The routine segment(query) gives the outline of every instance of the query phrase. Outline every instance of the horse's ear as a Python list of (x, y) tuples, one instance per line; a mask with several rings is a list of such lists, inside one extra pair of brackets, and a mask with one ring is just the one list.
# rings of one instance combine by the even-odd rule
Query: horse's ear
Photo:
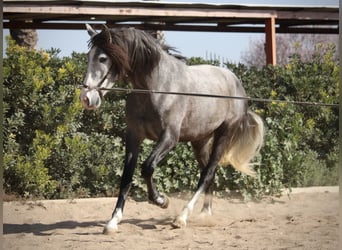
[(112, 39), (110, 31), (108, 27), (104, 24), (102, 24), (102, 32), (105, 32), (103, 33), (107, 36), (105, 36), (108, 40), (109, 43), (112, 43)]
[(89, 37), (94, 37), (97, 33), (89, 24), (86, 24), (86, 28), (88, 32), (88, 34), (91, 36)]

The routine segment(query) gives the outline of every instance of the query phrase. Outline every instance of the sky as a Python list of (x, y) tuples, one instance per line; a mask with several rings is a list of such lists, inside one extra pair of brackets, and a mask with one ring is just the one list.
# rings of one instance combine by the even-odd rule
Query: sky
[[(247, 51), (250, 43), (256, 40), (264, 39), (264, 34), (252, 33), (226, 33), (204, 32), (185, 32), (167, 31), (165, 34), (166, 42), (173, 47), (177, 48), (182, 55), (188, 57), (201, 57), (205, 59), (210, 59), (216, 56), (222, 60), (234, 63), (241, 62), (241, 55)], [(60, 56), (69, 56), (73, 51), (80, 52), (88, 52), (87, 42), (89, 37), (85, 29), (83, 30), (37, 30), (38, 34), (38, 40), (37, 49), (44, 49), (57, 48), (61, 50)], [(339, 4), (339, 0), (279, 0), (277, 1), (271, 0), (188, 0), (167, 0), (164, 2), (185, 2), (208, 3), (228, 3), (251, 4), (260, 4), (275, 5), (275, 1), (277, 5), (322, 5), (323, 1), (325, 6)], [(4, 37), (10, 33), (6, 28), (3, 33)], [(5, 39), (3, 40), (4, 48), (6, 45)]]

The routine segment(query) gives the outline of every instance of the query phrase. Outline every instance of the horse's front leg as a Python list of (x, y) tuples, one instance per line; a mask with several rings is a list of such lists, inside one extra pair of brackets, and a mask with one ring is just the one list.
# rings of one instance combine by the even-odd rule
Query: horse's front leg
[(124, 168), (123, 173), (121, 179), (120, 190), (117, 202), (114, 210), (112, 214), (112, 217), (105, 227), (103, 233), (105, 234), (109, 234), (117, 231), (118, 227), (118, 223), (122, 220), (123, 210), (127, 196), (131, 187), (134, 172), (137, 162), (140, 144), (141, 144), (142, 140), (131, 132), (127, 132), (126, 139), (126, 152)]
[(152, 177), (154, 170), (157, 165), (167, 154), (169, 152), (175, 147), (178, 141), (178, 137), (175, 132), (169, 129), (164, 131), (157, 144), (151, 154), (142, 166), (142, 175), (146, 182), (148, 191), (148, 196), (150, 201), (155, 204), (163, 208), (167, 208), (169, 203), (168, 198), (164, 195), (160, 194), (156, 188)]

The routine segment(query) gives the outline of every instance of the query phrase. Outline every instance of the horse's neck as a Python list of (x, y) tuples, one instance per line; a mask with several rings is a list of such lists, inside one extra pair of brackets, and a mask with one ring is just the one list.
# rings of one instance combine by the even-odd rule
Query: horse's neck
[(134, 88), (152, 90), (163, 90), (166, 84), (170, 84), (167, 79), (170, 79), (170, 77), (166, 77), (171, 74), (179, 74), (181, 68), (188, 67), (182, 61), (170, 55), (163, 51), (160, 61), (149, 76), (144, 77), (144, 80), (140, 77), (132, 76), (131, 79)]

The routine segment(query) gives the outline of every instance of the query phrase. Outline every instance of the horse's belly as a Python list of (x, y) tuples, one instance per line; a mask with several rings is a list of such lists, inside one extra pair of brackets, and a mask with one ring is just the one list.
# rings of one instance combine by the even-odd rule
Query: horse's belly
[(204, 111), (201, 113), (196, 115), (192, 115), (186, 116), (182, 124), (180, 132), (180, 141), (195, 141), (207, 137), (213, 133), (224, 121), (225, 117), (223, 113), (218, 110), (214, 113), (212, 112)]

